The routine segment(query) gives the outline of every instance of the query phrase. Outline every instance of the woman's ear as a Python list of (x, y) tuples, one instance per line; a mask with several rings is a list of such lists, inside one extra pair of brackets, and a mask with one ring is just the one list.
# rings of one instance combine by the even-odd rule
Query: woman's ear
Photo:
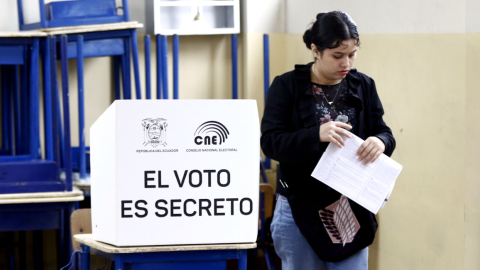
[(315, 60), (319, 59), (320, 55), (319, 56), (319, 52), (316, 46), (314, 46), (316, 45), (312, 43), (311, 46), (312, 53)]

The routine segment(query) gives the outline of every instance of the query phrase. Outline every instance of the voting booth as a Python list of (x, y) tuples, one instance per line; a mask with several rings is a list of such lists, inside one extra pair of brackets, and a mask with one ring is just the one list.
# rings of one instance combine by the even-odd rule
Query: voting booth
[(119, 246), (202, 244), (256, 242), (258, 226), (259, 168), (260, 138), (257, 104), (255, 100), (116, 100), (91, 127), (91, 161), (92, 233), (95, 240)]

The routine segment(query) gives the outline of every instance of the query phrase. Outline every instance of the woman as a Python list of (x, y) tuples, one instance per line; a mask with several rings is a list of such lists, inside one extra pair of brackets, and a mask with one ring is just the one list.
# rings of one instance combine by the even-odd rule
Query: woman
[[(268, 92), (261, 128), (262, 132), (261, 145), (265, 155), (280, 162), (282, 179), (277, 184), (278, 197), (271, 229), (276, 251), (282, 260), (282, 269), (352, 269), (359, 270), (368, 269), (368, 247), (373, 241), (377, 227), (376, 219), (372, 213), (310, 176), (330, 141), (340, 147), (345, 145), (342, 136), (351, 137), (349, 131), (365, 140), (357, 152), (358, 157), (364, 164), (375, 161), (381, 153), (391, 155), (395, 147), (395, 142), (390, 129), (381, 118), (384, 112), (372, 79), (352, 68), (360, 42), (356, 25), (347, 13), (337, 11), (318, 14), (311, 28), (306, 31), (303, 38), (307, 48), (312, 50), (314, 62), (306, 65), (296, 65), (294, 70), (275, 78)], [(340, 225), (335, 223), (334, 216), (342, 214), (334, 211), (332, 206), (346, 205), (345, 210), (352, 217), (352, 229), (346, 237)]]

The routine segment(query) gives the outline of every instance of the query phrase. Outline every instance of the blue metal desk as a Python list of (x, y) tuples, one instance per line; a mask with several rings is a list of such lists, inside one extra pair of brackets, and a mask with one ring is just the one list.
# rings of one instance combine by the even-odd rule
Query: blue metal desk
[(238, 270), (246, 270), (247, 264), (247, 249), (252, 249), (256, 247), (256, 243), (226, 244), (200, 245), (164, 246), (121, 247), (117, 247), (93, 240), (92, 234), (81, 234), (73, 236), (75, 240), (81, 243), (82, 248), (81, 265), (82, 270), (90, 269), (89, 254), (91, 252), (104, 257), (115, 261), (115, 270), (125, 270), (129, 269), (142, 270), (164, 269), (171, 270), (175, 269), (190, 270), (226, 270), (226, 261), (230, 259), (238, 259)]
[[(54, 158), (53, 152), (61, 152), (53, 143), (52, 111), (51, 95), (50, 88), (43, 93), (45, 129), (45, 155), (42, 160), (40, 148), (40, 78), (39, 73), (40, 39), (48, 35), (42, 32), (32, 31), (28, 32), (0, 32), (1, 95), (2, 99), (1, 109), (2, 121), (1, 131), (2, 135), (2, 149), (0, 149), (0, 193), (39, 192), (45, 192), (71, 190), (71, 182), (61, 181), (58, 177), (60, 160)], [(44, 64), (49, 62), (43, 60)]]
[[(87, 179), (87, 172), (88, 162), (86, 153), (89, 149), (85, 144), (85, 122), (84, 117), (85, 113), (84, 90), (84, 67), (83, 63), (85, 57), (90, 57), (113, 56), (114, 60), (115, 94), (116, 99), (121, 99), (120, 86), (120, 78), (122, 79), (123, 93), (123, 99), (131, 99), (131, 63), (130, 59), (132, 54), (136, 94), (137, 99), (141, 99), (141, 93), (137, 38), (136, 29), (144, 26), (136, 22), (110, 23), (109, 24), (54, 28), (50, 29), (42, 29), (50, 36), (44, 41), (43, 54), (53, 59), (60, 59), (63, 63), (68, 59), (77, 59), (79, 126), (79, 148), (72, 148), (74, 154), (72, 161), (80, 173), (80, 179)], [(46, 85), (45, 88), (52, 87), (57, 94), (58, 92), (56, 69), (44, 68), (52, 71), (45, 75), (45, 82), (52, 81), (52, 85)], [(66, 39), (66, 57), (61, 56), (57, 49), (61, 44), (62, 37)], [(69, 80), (67, 77), (62, 75), (62, 83)]]
[[(41, 269), (41, 230), (53, 229), (57, 229), (57, 250), (58, 266), (66, 265), (69, 261), (72, 247), (71, 243), (70, 228), (70, 216), (73, 211), (75, 202), (80, 201), (84, 199), (82, 191), (77, 190), (70, 192), (44, 192), (30, 193), (0, 194), (0, 232), (17, 231), (24, 232), (29, 230), (34, 231), (34, 238), (39, 239), (39, 244), (35, 248), (35, 269)], [(25, 261), (20, 260), (20, 269), (25, 269)]]

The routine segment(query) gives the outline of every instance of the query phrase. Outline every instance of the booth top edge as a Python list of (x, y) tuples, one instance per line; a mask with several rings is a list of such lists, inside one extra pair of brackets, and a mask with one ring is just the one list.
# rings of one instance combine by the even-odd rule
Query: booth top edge
[(220, 102), (218, 101), (225, 102), (246, 102), (246, 101), (250, 102), (255, 101), (256, 103), (256, 99), (182, 99), (178, 100), (166, 99), (149, 99), (151, 100), (143, 99), (130, 99), (128, 100), (115, 100), (114, 103), (117, 102), (168, 102), (195, 102), (199, 101), (202, 102)]

